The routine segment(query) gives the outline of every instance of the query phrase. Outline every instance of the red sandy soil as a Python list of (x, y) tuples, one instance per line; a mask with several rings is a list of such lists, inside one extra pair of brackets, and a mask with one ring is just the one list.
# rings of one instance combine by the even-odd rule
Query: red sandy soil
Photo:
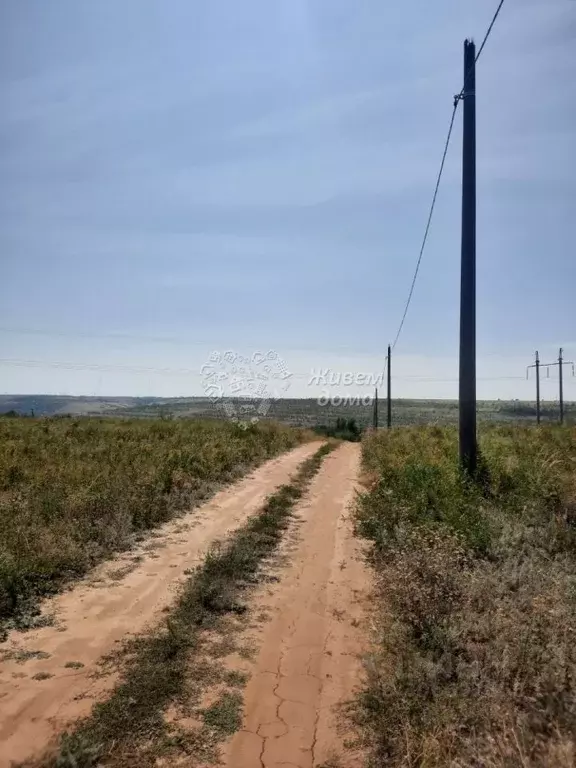
[(370, 586), (359, 543), (353, 534), (349, 511), (356, 487), (361, 450), (357, 444), (345, 443), (326, 459), (304, 502), (297, 510), (300, 518), (295, 544), (287, 556), (288, 563), (277, 572), (279, 580), (273, 589), (260, 590), (254, 600), (253, 611), (263, 610), (268, 617), (256, 631), (255, 640), (258, 652), (254, 662), (244, 669), (252, 674), (245, 690), (243, 726), (223, 749), (226, 768), (319, 768), (324, 765), (351, 768), (362, 764), (361, 755), (345, 743), (348, 734), (343, 731), (337, 705), (350, 698), (361, 675), (360, 653), (365, 633), (362, 628)]

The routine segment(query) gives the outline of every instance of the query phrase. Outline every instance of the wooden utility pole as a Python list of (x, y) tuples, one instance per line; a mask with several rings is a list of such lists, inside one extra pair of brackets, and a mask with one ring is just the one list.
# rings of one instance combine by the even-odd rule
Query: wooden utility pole
[(536, 374), (536, 399), (537, 419), (537, 423), (539, 426), (541, 422), (540, 399), (540, 367), (539, 354), (536, 350), (535, 362)]
[(460, 317), (459, 403), (459, 451), (461, 465), (467, 473), (474, 474), (477, 466), (476, 411), (476, 139), (475, 44), (467, 39), (464, 44), (464, 83), (462, 94), (464, 112), (463, 141), (461, 274)]
[(379, 425), (378, 422), (378, 390), (376, 387), (375, 392), (374, 402), (373, 419), (373, 426), (375, 430), (377, 430)]
[(560, 423), (562, 424), (564, 420), (564, 413), (563, 390), (563, 350), (564, 349), (560, 348), (559, 353), (558, 363), (559, 369), (559, 397), (560, 419)]
[(539, 354), (537, 350), (535, 353), (535, 364), (528, 366), (527, 371), (527, 380), (528, 378), (530, 368), (535, 368), (536, 372), (536, 406), (537, 424), (539, 425), (541, 421), (540, 396), (540, 365)]
[(392, 425), (392, 419), (391, 396), (391, 347), (392, 346), (388, 345), (388, 353), (387, 376), (387, 426), (389, 430)]

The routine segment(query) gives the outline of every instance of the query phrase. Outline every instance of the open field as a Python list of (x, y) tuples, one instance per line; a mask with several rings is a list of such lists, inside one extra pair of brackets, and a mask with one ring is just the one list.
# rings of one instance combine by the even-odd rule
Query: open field
[(80, 419), (44, 420), (14, 418), (0, 420), (0, 619), (5, 625), (29, 626), (35, 624), (38, 598), (54, 592), (71, 579), (84, 573), (98, 562), (133, 543), (135, 538), (207, 498), (220, 486), (242, 475), (250, 468), (304, 440), (304, 432), (269, 423), (243, 429), (225, 421)]
[(398, 429), (368, 437), (364, 444), (364, 464), (369, 490), (361, 497), (356, 514), (358, 533), (372, 541), (371, 561), (376, 575), (374, 650), (366, 660), (367, 683), (350, 711), (370, 752), (372, 766), (490, 766), (496, 768), (551, 766), (567, 768), (576, 762), (576, 428), (485, 427), (481, 432), (483, 463), (479, 484), (464, 483), (458, 471), (456, 431), (448, 427)]
[[(576, 427), (481, 424), (481, 465), (475, 483), (459, 473), (455, 426), (414, 426), (364, 433), (362, 443), (305, 442), (311, 433), (266, 422), (245, 429), (219, 419), (118, 419), (110, 418), (0, 419), (0, 455), (3, 606), (8, 627), (35, 627), (30, 633), (11, 632), (0, 656), (0, 698), (6, 699), (0, 729), (7, 757), (33, 766), (208, 765), (316, 768), (403, 767), (569, 768), (576, 763)], [(53, 599), (55, 625), (42, 626), (48, 611), (37, 613), (38, 600), (140, 538), (138, 549), (117, 556)], [(182, 519), (179, 515), (249, 468), (297, 444), (296, 448), (264, 465)]]
[[(121, 398), (75, 397), (32, 395), (12, 396), (0, 395), (0, 414), (11, 410), (26, 416), (33, 412), (36, 416), (49, 415), (91, 415), (136, 418), (176, 417), (181, 418), (224, 418), (224, 411), (205, 397), (175, 398)], [(362, 427), (372, 424), (373, 402), (366, 405), (345, 403), (320, 405), (317, 399), (293, 399), (283, 398), (272, 402), (266, 418), (291, 425), (310, 428), (334, 424), (338, 418), (353, 419)], [(393, 421), (395, 425), (430, 424), (456, 424), (458, 419), (458, 402), (453, 400), (437, 400), (393, 399)], [(531, 423), (536, 421), (535, 402), (511, 401), (478, 401), (478, 418), (480, 422)], [(542, 402), (542, 421), (554, 423), (558, 420), (558, 403)], [(566, 402), (565, 414), (567, 423), (576, 423), (576, 402)], [(379, 398), (380, 422), (385, 423), (386, 399)], [(231, 399), (235, 409), (240, 414), (245, 401)], [(253, 414), (248, 410), (246, 418)]]
[[(285, 423), (311, 428), (325, 424), (330, 425), (335, 423), (338, 418), (353, 419), (362, 427), (371, 426), (373, 417), (373, 402), (366, 405), (357, 405), (347, 404), (337, 405), (329, 404), (321, 406), (316, 399), (282, 399), (273, 403), (270, 412), (270, 417)], [(458, 402), (450, 400), (430, 400), (392, 399), (392, 419), (395, 426), (438, 424), (458, 424)], [(516, 401), (479, 401), (477, 405), (477, 414), (479, 422), (529, 423), (536, 421), (535, 404)], [(546, 404), (542, 410), (542, 420), (554, 422), (558, 420), (558, 406), (553, 404)], [(379, 417), (381, 426), (386, 424), (386, 400), (379, 398)], [(576, 422), (576, 404), (567, 404), (565, 413), (567, 421)]]

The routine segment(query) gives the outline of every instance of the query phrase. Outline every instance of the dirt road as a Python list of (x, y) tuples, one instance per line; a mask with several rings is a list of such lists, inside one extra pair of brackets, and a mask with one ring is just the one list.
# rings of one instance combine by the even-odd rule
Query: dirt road
[(352, 532), (347, 508), (354, 494), (360, 456), (359, 445), (345, 443), (328, 457), (311, 487), (307, 502), (297, 509), (302, 521), (285, 566), (277, 573), (278, 581), (274, 588), (260, 591), (255, 600), (269, 617), (256, 631), (254, 639), (259, 651), (250, 671), (251, 677), (245, 691), (243, 727), (223, 749), (227, 768), (319, 768), (337, 757), (339, 761), (331, 764), (344, 767), (361, 765), (359, 756), (343, 746), (344, 734), (339, 732), (336, 705), (349, 697), (359, 679), (360, 667), (357, 656), (360, 649), (363, 603), (368, 591), (368, 577), (359, 554), (359, 545)]
[(5, 657), (0, 663), (0, 766), (4, 768), (42, 752), (68, 722), (88, 714), (92, 706), (114, 683), (113, 676), (94, 678), (100, 658), (114, 649), (115, 644), (128, 634), (139, 632), (159, 618), (163, 609), (172, 601), (175, 587), (185, 576), (185, 570), (195, 566), (201, 559), (210, 543), (238, 527), (261, 508), (264, 499), (282, 484), (287, 482), (300, 463), (318, 448), (318, 442), (302, 446), (262, 466), (238, 483), (219, 493), (208, 503), (160, 529), (144, 545), (105, 564), (71, 590), (49, 602), (45, 612), (55, 614), (57, 623), (25, 634), (13, 633), (1, 647)]

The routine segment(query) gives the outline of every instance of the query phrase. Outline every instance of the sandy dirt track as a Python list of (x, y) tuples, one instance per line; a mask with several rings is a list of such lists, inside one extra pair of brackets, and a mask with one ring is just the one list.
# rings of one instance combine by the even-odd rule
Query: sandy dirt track
[[(46, 612), (55, 614), (57, 624), (22, 634), (13, 632), (0, 649), (21, 655), (0, 661), (0, 767), (4, 768), (42, 752), (68, 722), (88, 714), (92, 706), (115, 682), (112, 676), (94, 679), (93, 675), (98, 669), (98, 660), (115, 648), (115, 644), (128, 634), (139, 632), (158, 619), (162, 611), (173, 600), (175, 587), (184, 577), (184, 571), (200, 562), (209, 544), (243, 524), (249, 516), (258, 512), (264, 500), (279, 486), (287, 482), (300, 463), (314, 453), (320, 444), (316, 442), (301, 446), (263, 465), (239, 482), (220, 492), (209, 502), (159, 529), (145, 544), (102, 565), (71, 590), (46, 603)], [(44, 658), (29, 656), (33, 651), (48, 655)], [(75, 662), (77, 668), (65, 666)]]
[(296, 541), (286, 565), (277, 573), (279, 580), (274, 589), (257, 595), (255, 609), (264, 608), (270, 617), (257, 631), (255, 640), (259, 650), (251, 669), (251, 677), (245, 691), (243, 727), (223, 749), (226, 768), (318, 768), (338, 756), (337, 766), (346, 768), (363, 764), (360, 755), (343, 746), (346, 734), (339, 731), (336, 705), (349, 698), (360, 678), (361, 668), (358, 656), (362, 646), (362, 621), (369, 589), (369, 579), (361, 555), (359, 542), (353, 535), (349, 510), (357, 480), (360, 452), (358, 444), (345, 443), (329, 456), (311, 486), (306, 502), (297, 508), (301, 519)]

